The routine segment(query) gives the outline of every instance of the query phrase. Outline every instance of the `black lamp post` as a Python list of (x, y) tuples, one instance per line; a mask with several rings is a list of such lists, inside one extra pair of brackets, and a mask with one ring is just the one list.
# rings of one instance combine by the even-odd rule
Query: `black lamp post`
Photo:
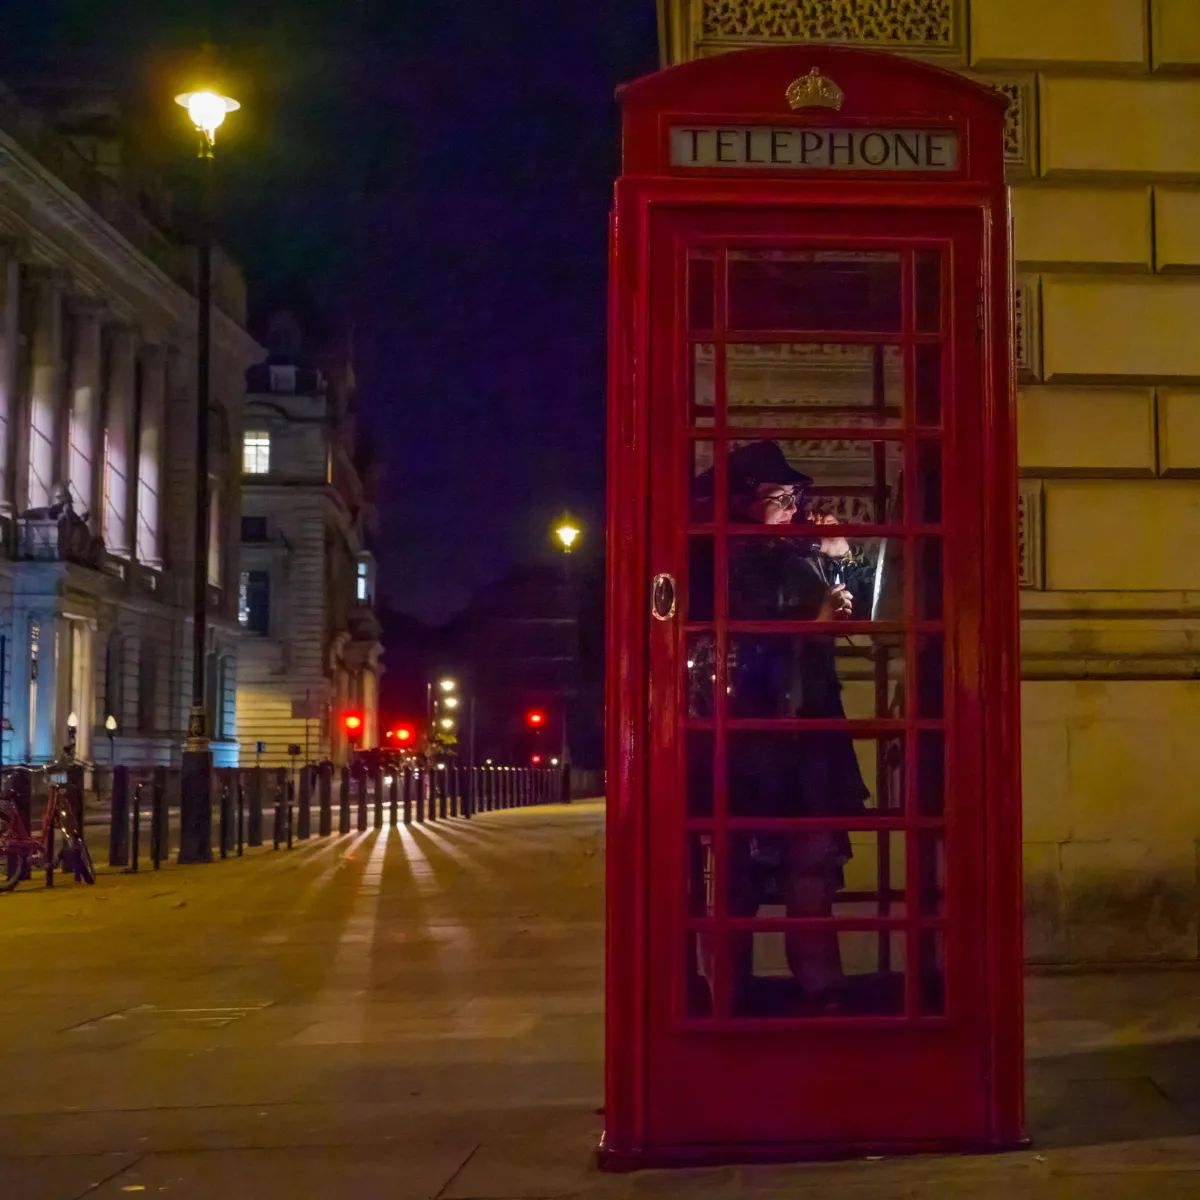
[(200, 175), (200, 234), (198, 242), (197, 303), (197, 405), (193, 601), (193, 653), (192, 698), (181, 772), (179, 862), (211, 861), (212, 811), (211, 795), (212, 759), (206, 703), (207, 605), (209, 541), (208, 451), (209, 384), (211, 349), (211, 290), (214, 147), (216, 131), (228, 113), (240, 108), (238, 102), (209, 88), (177, 95), (176, 102), (186, 109), (197, 132)]

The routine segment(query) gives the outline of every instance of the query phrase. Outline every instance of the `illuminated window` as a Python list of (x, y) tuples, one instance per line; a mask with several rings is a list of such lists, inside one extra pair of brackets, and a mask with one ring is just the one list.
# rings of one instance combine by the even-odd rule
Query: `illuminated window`
[(270, 435), (266, 430), (246, 431), (243, 441), (243, 474), (265, 474), (269, 473), (270, 455)]
[(368, 563), (359, 561), (357, 564), (357, 600), (364, 603), (369, 600), (369, 584)]

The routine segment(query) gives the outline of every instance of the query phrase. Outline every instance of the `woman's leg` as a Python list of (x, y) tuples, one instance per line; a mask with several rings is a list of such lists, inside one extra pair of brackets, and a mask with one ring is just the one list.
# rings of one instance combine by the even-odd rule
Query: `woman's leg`
[[(788, 917), (831, 917), (834, 898), (839, 887), (836, 869), (836, 834), (833, 830), (796, 834), (790, 841), (786, 898)], [(807, 994), (819, 996), (837, 990), (843, 980), (837, 932), (832, 929), (806, 929), (790, 931), (785, 938), (788, 963), (793, 976)]]

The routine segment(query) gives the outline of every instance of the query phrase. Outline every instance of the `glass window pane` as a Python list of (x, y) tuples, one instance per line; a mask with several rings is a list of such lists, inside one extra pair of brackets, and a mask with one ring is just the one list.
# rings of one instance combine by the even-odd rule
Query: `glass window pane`
[(919, 815), (927, 817), (938, 817), (944, 814), (945, 752), (944, 734), (939, 730), (923, 730), (918, 735), (917, 782), (916, 786), (918, 811)]
[(687, 813), (690, 818), (706, 819), (712, 817), (714, 812), (714, 734), (709, 730), (693, 730), (687, 730), (685, 744), (687, 780)]
[(732, 1016), (746, 1018), (802, 1018), (807, 1017), (904, 1015), (905, 935), (899, 930), (849, 931), (832, 928), (798, 928), (793, 931), (736, 932), (730, 936)]
[(735, 426), (864, 427), (898, 427), (903, 421), (903, 355), (899, 346), (837, 343), (730, 343), (726, 349), (728, 423)]
[(918, 847), (919, 878), (918, 882), (919, 908), (922, 916), (935, 917), (943, 915), (945, 910), (946, 871), (945, 836), (943, 830), (923, 830), (919, 832)]
[(942, 637), (936, 635), (923, 635), (917, 638), (918, 717), (929, 719), (941, 719), (944, 709), (944, 658)]
[(726, 770), (729, 815), (736, 818), (763, 818), (858, 817), (902, 812), (903, 808), (904, 763), (902, 734), (858, 737), (841, 730), (732, 730), (726, 736)]
[(782, 525), (819, 522), (867, 524), (899, 523), (902, 519), (901, 489), (904, 461), (903, 444), (897, 441), (809, 439), (738, 441), (731, 443), (727, 458), (729, 520), (735, 524)]
[(914, 270), (916, 301), (915, 305), (916, 327), (917, 332), (939, 332), (941, 320), (941, 254), (936, 251), (922, 251), (916, 253)]
[(728, 259), (728, 290), (729, 324), (732, 329), (879, 332), (900, 331), (902, 310), (900, 256), (896, 252), (763, 250), (730, 252)]
[(942, 353), (940, 345), (920, 344), (915, 348), (915, 412), (917, 424), (923, 426), (938, 426), (941, 422), (942, 398)]
[(695, 426), (710, 427), (714, 424), (715, 404), (715, 347), (710, 343), (703, 343), (692, 346), (692, 371), (690, 421)]
[(712, 536), (706, 535), (689, 538), (687, 605), (687, 619), (692, 622), (712, 621), (714, 612), (714, 545)]
[(690, 520), (695, 524), (712, 524), (716, 481), (714, 471), (714, 449), (711, 440), (693, 441), (689, 450), (691, 465)]
[(688, 329), (694, 332), (712, 330), (714, 322), (715, 266), (712, 256), (700, 256), (693, 253), (689, 258), (687, 270), (688, 282)]
[(917, 619), (924, 621), (939, 621), (943, 615), (944, 576), (943, 571), (943, 544), (940, 538), (931, 537), (916, 539), (917, 566), (915, 607)]
[(920, 930), (918, 947), (919, 963), (919, 1003), (921, 1015), (940, 1016), (946, 1013), (946, 974), (944, 933), (939, 929)]
[[(726, 713), (735, 718), (847, 717), (854, 720), (904, 716), (904, 642), (901, 634), (837, 636), (801, 634), (738, 634), (730, 634), (727, 669)], [(689, 640), (688, 656), (699, 676), (705, 668), (701, 651), (694, 653)], [(704, 681), (697, 679), (693, 687), (699, 688)], [(703, 635), (692, 635), (698, 643)]]
[(687, 834), (687, 913), (690, 918), (700, 919), (714, 917), (716, 910), (716, 863), (714, 851), (714, 834), (705, 832)]
[(714, 936), (705, 932), (690, 932), (685, 935), (685, 1009), (687, 1017), (694, 1019), (710, 1018), (714, 1012), (713, 998), (715, 973), (714, 966)]
[(715, 636), (712, 631), (688, 633), (686, 640), (685, 678), (687, 715), (690, 720), (711, 720), (714, 714), (713, 694), (716, 675)]
[(940, 524), (942, 516), (942, 467), (941, 442), (934, 440), (922, 439), (917, 441), (917, 494), (918, 510), (914, 517), (919, 523), (930, 525)]
[(904, 542), (898, 538), (826, 538), (821, 541), (800, 535), (773, 537), (731, 537), (728, 542), (728, 612), (731, 620), (860, 621), (900, 621), (904, 615)]

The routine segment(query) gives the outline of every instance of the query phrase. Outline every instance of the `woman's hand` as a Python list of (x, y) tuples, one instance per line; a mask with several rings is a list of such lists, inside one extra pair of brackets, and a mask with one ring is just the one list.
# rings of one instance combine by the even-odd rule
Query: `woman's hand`
[(848, 619), (852, 616), (853, 606), (853, 597), (844, 584), (837, 584), (827, 590), (816, 620), (821, 621), (831, 621)]
[[(848, 541), (842, 536), (821, 538), (820, 547), (821, 552), (832, 559), (844, 559), (849, 558), (851, 551)], [(830, 513), (814, 512), (811, 517), (812, 523), (820, 525), (838, 525), (838, 520)]]

